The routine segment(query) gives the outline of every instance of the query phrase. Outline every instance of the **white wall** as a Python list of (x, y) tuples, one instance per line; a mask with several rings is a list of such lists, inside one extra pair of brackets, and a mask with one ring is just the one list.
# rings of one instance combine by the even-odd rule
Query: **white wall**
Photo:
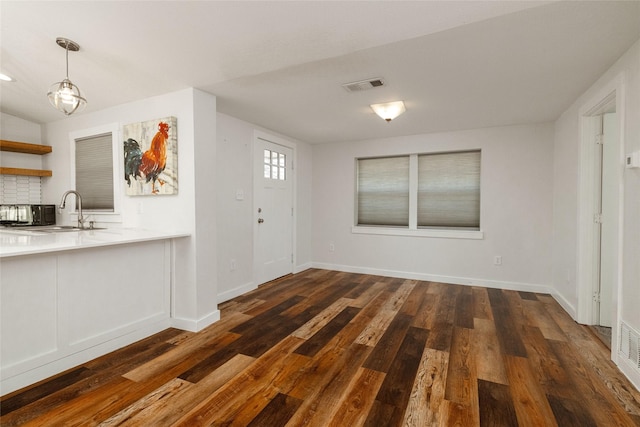
[[(502, 127), (334, 144), (313, 145), (313, 264), (321, 267), (464, 284), (479, 284), (487, 286), (536, 290), (550, 293), (551, 275), (551, 261), (553, 141), (553, 124)], [(482, 149), (481, 180), (481, 228), (484, 233), (483, 240), (351, 234), (354, 221), (355, 159), (360, 157), (475, 149)], [(502, 256), (503, 266), (494, 266), (495, 255)], [(329, 251), (330, 242), (336, 247), (334, 252)]]
[[(218, 112), (217, 141), (218, 162), (216, 167), (218, 184), (216, 197), (218, 208), (218, 288), (219, 301), (223, 301), (255, 288), (258, 284), (253, 279), (253, 228), (254, 224), (253, 201), (253, 155), (254, 131), (259, 130), (295, 143), (295, 193), (296, 227), (294, 234), (296, 251), (294, 271), (304, 270), (311, 265), (310, 237), (311, 211), (311, 147), (307, 144)], [(236, 198), (238, 191), (242, 192), (244, 196), (243, 201)], [(235, 264), (235, 271), (231, 267), (232, 259)]]
[[(227, 300), (254, 288), (253, 279), (253, 196), (252, 185), (253, 181), (252, 164), (253, 128), (247, 123), (218, 112), (217, 142), (218, 160), (216, 167), (217, 178), (220, 184), (216, 195), (218, 210), (218, 240), (217, 244), (218, 254), (218, 277), (220, 301)], [(236, 200), (236, 191), (243, 191), (244, 200)], [(231, 260), (235, 261), (236, 269), (231, 271)]]
[[(562, 296), (572, 305), (577, 305), (579, 286), (575, 281), (577, 265), (578, 237), (577, 221), (579, 205), (577, 196), (579, 188), (580, 156), (580, 110), (586, 103), (614, 81), (621, 75), (623, 76), (623, 94), (616, 94), (623, 97), (625, 118), (623, 117), (624, 127), (620, 133), (624, 143), (623, 152), (627, 154), (640, 149), (640, 41), (638, 41), (593, 85), (568, 108), (556, 122), (554, 157), (555, 157), (554, 179), (555, 185), (554, 199), (553, 264), (553, 285)], [(636, 330), (640, 331), (640, 261), (640, 169), (625, 169), (623, 173), (623, 204), (622, 281), (619, 297), (621, 302), (620, 319)]]
[[(0, 139), (5, 140), (37, 144), (41, 144), (41, 136), (42, 130), (40, 124), (32, 122), (4, 113), (0, 113)], [(43, 157), (39, 155), (32, 155), (20, 153), (6, 152), (0, 152), (0, 166), (33, 169), (43, 169), (42, 163)]]
[[(43, 181), (43, 203), (58, 203), (63, 192), (73, 188), (70, 171), (70, 133), (112, 124), (117, 126), (120, 142), (122, 126), (131, 123), (169, 116), (177, 117), (178, 145), (178, 176), (179, 190), (177, 195), (133, 197), (122, 196), (122, 224), (107, 224), (108, 227), (136, 227), (153, 230), (185, 231), (191, 233), (191, 237), (176, 240), (172, 315), (175, 326), (191, 330), (198, 330), (217, 319), (216, 252), (216, 229), (209, 224), (215, 224), (216, 210), (215, 149), (216, 101), (214, 96), (194, 89), (187, 89), (176, 92), (134, 102), (95, 112), (74, 116), (46, 124), (43, 143), (53, 145), (53, 152), (43, 159), (44, 167), (53, 170), (53, 177)], [(70, 224), (70, 219), (66, 213), (58, 221)], [(122, 145), (119, 158), (122, 159)], [(122, 188), (126, 184), (122, 178)]]
[(577, 256), (578, 252), (577, 241), (578, 207), (579, 145), (578, 136), (579, 122), (577, 111), (575, 115), (566, 113), (555, 123), (554, 168), (554, 202), (553, 206), (552, 281), (554, 287), (564, 301), (564, 305), (575, 319), (577, 306), (578, 292), (576, 281)]

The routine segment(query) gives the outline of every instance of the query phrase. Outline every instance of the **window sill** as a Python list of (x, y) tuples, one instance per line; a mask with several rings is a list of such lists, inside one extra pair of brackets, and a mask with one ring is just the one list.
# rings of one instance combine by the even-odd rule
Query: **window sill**
[(465, 230), (443, 229), (415, 229), (401, 228), (379, 227), (352, 226), (352, 234), (366, 234), (381, 235), (400, 236), (423, 237), (441, 238), (468, 239), (479, 240), (484, 238), (484, 232), (480, 230)]

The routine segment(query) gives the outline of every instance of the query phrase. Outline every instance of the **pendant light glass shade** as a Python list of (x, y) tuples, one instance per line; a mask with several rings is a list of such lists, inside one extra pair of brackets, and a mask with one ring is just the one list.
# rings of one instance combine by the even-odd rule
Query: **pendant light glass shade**
[(52, 106), (66, 115), (70, 115), (77, 111), (82, 110), (86, 105), (87, 101), (81, 94), (80, 89), (69, 80), (68, 75), (68, 54), (69, 50), (74, 51), (79, 51), (79, 45), (73, 41), (63, 38), (57, 38), (56, 43), (65, 49), (66, 53), (66, 63), (67, 75), (65, 79), (52, 85), (47, 95)]
[(63, 81), (53, 84), (48, 93), (48, 97), (51, 104), (57, 109), (66, 115), (70, 115), (77, 111), (83, 109), (86, 104), (86, 99), (81, 94), (79, 88), (72, 83), (67, 77)]
[(406, 111), (406, 109), (403, 101), (395, 101), (397, 102), (392, 102), (380, 104), (375, 104), (369, 105), (375, 113), (386, 121), (389, 122), (397, 117), (401, 114)]

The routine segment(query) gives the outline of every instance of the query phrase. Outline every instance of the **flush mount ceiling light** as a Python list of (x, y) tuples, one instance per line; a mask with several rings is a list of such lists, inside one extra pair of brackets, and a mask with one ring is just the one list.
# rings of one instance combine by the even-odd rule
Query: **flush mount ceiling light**
[(370, 105), (373, 111), (379, 116), (388, 122), (399, 116), (401, 114), (406, 111), (406, 109), (403, 101), (396, 101), (394, 102), (385, 103), (379, 104), (374, 104)]
[(56, 43), (66, 51), (66, 78), (60, 82), (53, 84), (50, 89), (47, 95), (51, 104), (58, 110), (66, 115), (70, 115), (84, 108), (87, 102), (85, 98), (81, 95), (79, 88), (69, 80), (68, 63), (68, 55), (69, 51), (78, 51), (81, 47), (71, 40), (60, 37), (56, 39)]
[(15, 79), (8, 75), (3, 73), (0, 73), (0, 81), (15, 82)]

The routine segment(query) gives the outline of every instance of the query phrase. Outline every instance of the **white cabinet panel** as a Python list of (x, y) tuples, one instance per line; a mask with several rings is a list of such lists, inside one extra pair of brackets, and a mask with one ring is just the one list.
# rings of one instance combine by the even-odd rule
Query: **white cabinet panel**
[(146, 242), (89, 248), (62, 252), (1, 258), (0, 328), (0, 394), (5, 394), (60, 372), (143, 338), (168, 327), (170, 322), (172, 254), (170, 240), (154, 240)]
[(3, 371), (20, 362), (25, 362), (56, 351), (57, 347), (57, 302), (56, 285), (51, 273), (56, 271), (56, 256), (44, 255), (6, 261), (2, 261), (0, 271), (0, 332), (1, 338), (0, 357), (2, 361)]
[(170, 253), (165, 254), (165, 242), (160, 241), (141, 244), (127, 245), (125, 250), (121, 247), (96, 248), (90, 251), (64, 253), (59, 256), (59, 274), (58, 279), (61, 304), (61, 320), (65, 326), (66, 340), (70, 346), (90, 344), (94, 341), (123, 333), (133, 324), (156, 317), (168, 317), (167, 294), (169, 287), (169, 271)]

